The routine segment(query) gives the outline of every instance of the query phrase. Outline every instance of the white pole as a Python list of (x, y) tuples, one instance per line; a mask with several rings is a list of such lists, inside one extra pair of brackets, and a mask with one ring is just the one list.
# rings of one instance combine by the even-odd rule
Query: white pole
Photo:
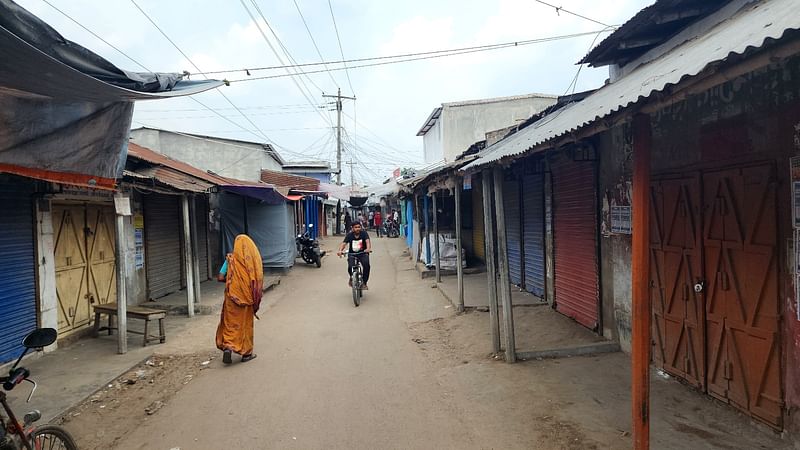
[[(115, 228), (116, 266), (117, 312), (118, 350), (119, 355), (127, 353), (127, 297), (126, 286), (127, 266), (126, 262), (127, 258), (127, 248), (124, 229), (124, 219), (126, 215), (130, 215), (130, 206), (129, 199), (118, 192), (115, 196), (115, 209), (116, 213)], [(124, 208), (127, 203), (127, 210)]]
[(461, 177), (455, 176), (457, 182), (455, 188), (455, 216), (456, 238), (457, 268), (457, 280), (458, 296), (457, 309), (460, 313), (464, 311), (464, 274), (462, 256), (462, 224), (461, 191), (463, 183)]
[(186, 285), (188, 314), (189, 318), (194, 316), (195, 297), (194, 292), (194, 276), (192, 250), (192, 244), (190, 228), (189, 207), (188, 196), (183, 194), (182, 199), (183, 230), (184, 232), (184, 268), (186, 279)]

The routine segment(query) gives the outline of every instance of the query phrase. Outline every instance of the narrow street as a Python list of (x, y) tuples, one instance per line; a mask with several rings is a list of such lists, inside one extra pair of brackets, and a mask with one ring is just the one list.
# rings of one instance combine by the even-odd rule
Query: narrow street
[[(373, 274), (362, 305), (355, 309), (346, 283), (345, 260), (327, 256), (321, 269), (299, 264), (269, 296), (277, 296), (256, 324), (256, 360), (224, 367), (219, 358), (212, 362), (213, 367), (178, 393), (171, 402), (121, 443), (119, 449), (312, 448), (507, 448), (520, 446), (526, 437), (483, 432), (466, 423), (464, 415), (481, 413), (465, 411), (454, 396), (456, 386), (443, 385), (413, 339), (406, 322), (420, 322), (448, 312), (447, 302), (427, 285), (420, 284), (416, 272), (396, 272), (394, 263), (403, 247), (400, 240), (374, 240)], [(502, 420), (500, 404), (496, 413), (479, 419), (487, 422)], [(209, 345), (213, 345), (213, 330), (208, 331)], [(333, 241), (328, 240), (327, 248), (332, 249)]]

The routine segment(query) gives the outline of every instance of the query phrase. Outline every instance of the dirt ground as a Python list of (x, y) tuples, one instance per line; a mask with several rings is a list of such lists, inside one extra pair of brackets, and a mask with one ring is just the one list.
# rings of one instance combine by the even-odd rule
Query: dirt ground
[(218, 354), (156, 355), (129, 371), (59, 418), (56, 422), (64, 426), (75, 438), (81, 449), (88, 450), (108, 449), (112, 447), (140, 424), (145, 422), (161, 408), (170, 402), (174, 395), (207, 368)]
[[(508, 364), (492, 355), (488, 331), (488, 313), (473, 310), (459, 316), (429, 280), (421, 281), (398, 240), (375, 242), (372, 281), (360, 307), (354, 308), (346, 284), (344, 261), (326, 257), (322, 269), (298, 265), (265, 300), (268, 304), (255, 329), (257, 360), (224, 367), (212, 346), (216, 317), (196, 318), (198, 323), (160, 348), (164, 355), (130, 371), (66, 416), (64, 424), (75, 435), (82, 449), (218, 449), (222, 448), (353, 449), (402, 448), (475, 449), (487, 448), (565, 450), (630, 448), (629, 358), (622, 353)], [(794, 445), (728, 407), (696, 393), (675, 381), (653, 374), (652, 449), (785, 449)], [(536, 307), (515, 308), (517, 333), (527, 334), (518, 341), (527, 347), (585, 339), (586, 335), (555, 322), (545, 327), (536, 325), (547, 310)]]

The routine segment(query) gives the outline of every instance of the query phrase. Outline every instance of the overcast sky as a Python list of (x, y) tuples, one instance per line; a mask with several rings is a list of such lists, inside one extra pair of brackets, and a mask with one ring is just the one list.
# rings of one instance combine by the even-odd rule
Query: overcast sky
[[(363, 163), (355, 166), (356, 183), (372, 183), (389, 175), (396, 166), (420, 165), (422, 158), (422, 138), (415, 135), (433, 108), (447, 102), (534, 93), (564, 94), (577, 70), (576, 62), (586, 54), (597, 35), (458, 56), (349, 70), (349, 81), (344, 70), (298, 77), (307, 86), (306, 97), (289, 77), (236, 83), (220, 89), (257, 127), (246, 121), (216, 90), (195, 97), (231, 120), (223, 119), (188, 98), (137, 103), (133, 124), (239, 139), (264, 141), (262, 133), (278, 146), (286, 160), (323, 159), (335, 162), (334, 113), (327, 111), (322, 93), (333, 94), (341, 87), (343, 95), (356, 96), (357, 102), (346, 101), (344, 123), (350, 143), (343, 159)], [(403, 1), (331, 0), (345, 59), (455, 48), (597, 31), (604, 27), (529, 0), (413, 0)], [(237, 0), (135, 0), (202, 71), (240, 69), (280, 64), (241, 2)], [(197, 71), (129, 0), (48, 0), (57, 7), (150, 70), (165, 72)], [(302, 63), (320, 60), (293, 0), (256, 0), (257, 5), (295, 61)], [(40, 0), (16, 0), (68, 38), (92, 50), (126, 70), (144, 71), (140, 66), (96, 38)], [(607, 24), (621, 24), (653, 0), (550, 0), (555, 4)], [(341, 59), (327, 0), (296, 0), (325, 61)], [(576, 91), (600, 87), (607, 76), (607, 69), (582, 69)], [(281, 50), (250, 0), (244, 1), (276, 48)], [(209, 76), (236, 80), (249, 77), (243, 71)], [(274, 71), (251, 72), (250, 78), (286, 72)], [(349, 181), (349, 167), (345, 166), (345, 181)]]

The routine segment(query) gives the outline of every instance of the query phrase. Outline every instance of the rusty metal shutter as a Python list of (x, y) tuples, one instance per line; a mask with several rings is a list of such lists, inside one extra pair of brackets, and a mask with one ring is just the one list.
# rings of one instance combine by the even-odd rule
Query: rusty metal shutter
[(0, 364), (20, 355), (22, 348), (21, 343), (25, 335), (37, 327), (36, 303), (36, 292), (34, 226), (31, 199), (33, 190), (30, 184), (21, 185), (0, 185), (0, 252), (6, 262), (3, 277), (0, 277)]
[(503, 200), (506, 224), (505, 223), (510, 283), (518, 286), (522, 285), (522, 242), (519, 182), (515, 175), (514, 177), (504, 181), (503, 188)]
[(544, 297), (545, 280), (544, 209), (544, 197), (543, 174), (525, 174), (522, 179), (523, 207), (523, 225), (524, 283), (525, 289), (537, 296)]
[(558, 311), (574, 319), (579, 323), (594, 330), (598, 324), (599, 290), (598, 285), (597, 236), (597, 206), (594, 162), (574, 162), (566, 158), (553, 165), (555, 285), (555, 303)]
[(473, 249), (475, 258), (480, 260), (481, 262), (485, 262), (485, 239), (482, 189), (480, 185), (474, 184), (471, 191), (472, 207), (472, 222), (473, 226), (472, 233)]
[(147, 194), (144, 199), (146, 262), (146, 267), (148, 291), (148, 298), (156, 299), (177, 291), (182, 288), (181, 239), (182, 224), (180, 214), (180, 197), (160, 194)]
[(208, 234), (208, 214), (207, 201), (206, 197), (198, 196), (195, 200), (195, 216), (196, 224), (195, 228), (197, 234), (195, 238), (198, 255), (200, 281), (208, 280), (210, 276), (209, 270)]

